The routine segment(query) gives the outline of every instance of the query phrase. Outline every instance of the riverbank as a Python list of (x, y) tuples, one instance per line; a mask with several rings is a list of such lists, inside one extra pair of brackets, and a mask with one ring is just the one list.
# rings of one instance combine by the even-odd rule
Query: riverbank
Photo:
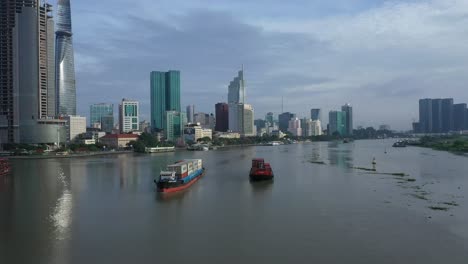
[(413, 141), (408, 143), (408, 145), (421, 147), (434, 149), (435, 150), (452, 152), (455, 153), (468, 154), (468, 136), (448, 136), (432, 137), (426, 136), (417, 141)]
[(82, 153), (63, 155), (52, 155), (54, 154), (46, 155), (41, 155), (19, 156), (8, 156), (8, 159), (15, 160), (39, 159), (63, 159), (76, 158), (87, 157), (102, 156), (113, 155), (126, 154), (135, 153), (132, 151), (106, 151), (104, 152), (96, 152)]

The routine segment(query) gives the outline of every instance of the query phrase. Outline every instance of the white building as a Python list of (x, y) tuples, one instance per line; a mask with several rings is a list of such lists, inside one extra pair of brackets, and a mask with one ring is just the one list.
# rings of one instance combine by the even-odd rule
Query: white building
[(243, 104), (243, 111), (242, 115), (243, 119), (242, 128), (242, 136), (245, 137), (249, 137), (256, 136), (256, 129), (254, 123), (254, 110), (252, 106), (252, 105), (247, 104)]
[(216, 131), (215, 138), (224, 139), (239, 139), (241, 135), (239, 134), (241, 133), (231, 132), (217, 132)]
[(321, 121), (319, 120), (316, 120), (312, 121), (312, 136), (320, 136), (324, 133), (322, 133)]
[(196, 141), (200, 139), (207, 137), (211, 139), (212, 139), (212, 130), (203, 128), (198, 123), (195, 125), (191, 125), (187, 126), (184, 130), (184, 137), (186, 141), (198, 142)]
[(119, 123), (120, 133), (128, 133), (134, 131), (139, 131), (139, 102), (133, 100), (123, 99), (120, 105), (119, 106)]
[(292, 118), (289, 122), (288, 128), (288, 132), (289, 132), (294, 136), (302, 136), (302, 133), (301, 122), (299, 118), (295, 117), (296, 118)]
[(86, 117), (76, 116), (66, 116), (67, 126), (66, 124), (67, 130), (67, 141), (71, 142), (72, 141), (76, 140), (77, 136), (86, 133)]

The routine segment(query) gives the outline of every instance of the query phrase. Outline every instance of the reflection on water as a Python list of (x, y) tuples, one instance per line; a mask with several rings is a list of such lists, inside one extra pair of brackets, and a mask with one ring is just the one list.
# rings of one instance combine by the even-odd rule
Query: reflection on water
[(339, 167), (348, 169), (353, 167), (353, 157), (354, 145), (353, 143), (349, 144), (345, 144), (338, 141), (334, 141), (332, 142), (328, 142), (328, 158), (331, 165), (334, 165)]
[(51, 220), (53, 221), (55, 228), (56, 235), (56, 239), (62, 240), (68, 238), (69, 234), (70, 234), (69, 229), (72, 219), (72, 204), (71, 181), (70, 175), (68, 169), (68, 175), (64, 172), (63, 167), (59, 169), (58, 176), (58, 184), (62, 186), (62, 194), (57, 200), (55, 207), (51, 216)]

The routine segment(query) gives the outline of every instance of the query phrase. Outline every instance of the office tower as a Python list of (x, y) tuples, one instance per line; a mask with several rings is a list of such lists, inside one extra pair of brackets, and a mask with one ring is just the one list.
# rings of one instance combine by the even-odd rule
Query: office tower
[(328, 134), (330, 135), (334, 135), (338, 134), (338, 135), (342, 136), (346, 135), (347, 131), (346, 130), (346, 112), (340, 111), (330, 111), (329, 114), (329, 123)]
[(189, 105), (186, 107), (187, 121), (189, 123), (194, 123), (195, 106), (193, 105)]
[(443, 133), (447, 133), (453, 130), (453, 124), (454, 126), (453, 119), (453, 98), (447, 98), (441, 100), (442, 127), (442, 131)]
[(432, 133), (433, 128), (432, 107), (432, 100), (430, 99), (420, 99), (419, 102), (419, 124), (418, 129), (419, 127), (419, 132), (424, 133)]
[(90, 125), (93, 126), (94, 124), (99, 123), (100, 125), (101, 130), (106, 132), (111, 133), (114, 126), (114, 104), (100, 103), (98, 104), (94, 104), (90, 106)]
[(289, 132), (294, 136), (302, 136), (301, 120), (299, 118), (295, 117), (296, 118), (292, 118), (288, 123), (288, 132)]
[(440, 99), (432, 99), (432, 131), (429, 132), (436, 133), (442, 133), (442, 100)]
[(181, 112), (180, 99), (180, 71), (172, 71), (164, 72), (154, 71), (150, 73), (151, 115), (151, 123), (152, 129), (159, 131), (164, 129), (165, 121), (166, 111), (174, 111)]
[(265, 119), (267, 123), (269, 123), (271, 125), (275, 124), (274, 123), (274, 114), (272, 112), (268, 112), (266, 115)]
[(1, 15), (0, 24), (0, 131), (0, 143), (20, 143), (31, 144), (64, 142), (65, 136), (65, 121), (54, 119), (54, 92), (53, 81), (54, 77), (53, 48), (53, 30), (52, 6), (39, 0), (25, 0), (21, 1), (3, 0), (0, 4)]
[(175, 142), (177, 140), (182, 137), (184, 133), (184, 129), (187, 123), (186, 113), (182, 112), (174, 111), (166, 111), (166, 115), (165, 120), (166, 123), (164, 127), (165, 135), (167, 141)]
[(122, 99), (122, 101), (120, 105), (119, 106), (119, 123), (120, 133), (128, 133), (134, 131), (139, 131), (139, 102), (127, 99)]
[(73, 39), (71, 16), (71, 11), (70, 0), (58, 0), (57, 7), (56, 50), (56, 71), (57, 111), (58, 115), (76, 115), (76, 96), (74, 58)]
[(311, 118), (313, 121), (317, 120), (321, 120), (321, 109), (311, 109)]
[(312, 121), (312, 136), (320, 136), (322, 135), (322, 131), (321, 122), (320, 120), (316, 120)]
[(228, 109), (229, 117), (228, 119), (229, 123), (229, 130), (233, 132), (238, 132), (242, 134), (243, 118), (243, 112), (245, 100), (245, 85), (244, 74), (243, 69), (238, 72), (238, 76), (233, 79), (230, 83), (228, 87), (228, 97), (229, 111)]
[(243, 105), (242, 120), (243, 121), (241, 131), (241, 136), (246, 137), (255, 136), (256, 134), (254, 122), (254, 110), (252, 106), (248, 104), (241, 104)]
[(67, 141), (70, 142), (77, 140), (79, 135), (86, 133), (86, 117), (76, 116), (66, 116), (65, 118), (67, 121)]
[(279, 120), (279, 130), (283, 132), (287, 132), (289, 124), (289, 122), (291, 119), (296, 117), (296, 115), (292, 113), (288, 112), (287, 112), (280, 114), (278, 118)]
[(229, 129), (229, 112), (228, 108), (229, 108), (227, 103), (217, 103), (215, 106), (216, 121), (215, 126), (215, 131), (222, 132), (227, 132)]
[(345, 112), (346, 116), (345, 131), (345, 136), (352, 136), (353, 132), (353, 110), (351, 105), (349, 104), (345, 104), (347, 105), (342, 106), (342, 112)]
[(467, 106), (466, 102), (461, 104), (454, 104), (453, 107), (453, 113), (454, 127), (454, 131), (459, 131), (468, 130), (468, 126), (467, 119), (468, 118), (467, 113)]

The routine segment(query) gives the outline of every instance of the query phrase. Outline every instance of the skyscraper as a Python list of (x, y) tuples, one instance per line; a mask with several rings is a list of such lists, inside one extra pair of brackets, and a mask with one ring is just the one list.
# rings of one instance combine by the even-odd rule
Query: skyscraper
[(94, 104), (90, 106), (90, 124), (91, 126), (96, 123), (99, 123), (101, 127), (101, 130), (109, 133), (113, 131), (112, 130), (114, 125), (114, 104), (100, 103), (98, 104)]
[(286, 132), (288, 131), (289, 122), (291, 119), (296, 117), (296, 115), (292, 113), (288, 112), (287, 112), (280, 114), (278, 118), (279, 122), (279, 130), (285, 133)]
[(319, 120), (321, 120), (321, 109), (311, 109), (311, 117), (312, 121)]
[(194, 123), (195, 107), (194, 105), (189, 105), (186, 107), (187, 121), (189, 123)]
[(289, 132), (294, 136), (302, 136), (302, 132), (301, 121), (299, 118), (296, 117), (289, 120), (288, 125), (288, 132)]
[(466, 102), (461, 104), (454, 104), (453, 109), (454, 109), (453, 113), (454, 125), (454, 129), (455, 131), (459, 131), (468, 130), (468, 126), (467, 119), (468, 118), (467, 113), (467, 106)]
[(227, 132), (229, 128), (229, 115), (228, 104), (226, 103), (217, 103), (215, 106), (216, 118), (215, 131), (222, 132)]
[(254, 110), (251, 104), (242, 104), (243, 106), (242, 120), (243, 122), (242, 126), (241, 135), (245, 137), (255, 136), (256, 132), (254, 128)]
[(328, 134), (330, 135), (334, 135), (338, 133), (341, 137), (342, 136), (346, 135), (347, 131), (346, 130), (346, 119), (347, 113), (342, 111), (330, 111), (329, 114), (329, 123)]
[(344, 136), (351, 136), (353, 133), (353, 110), (351, 105), (349, 104), (345, 104), (347, 105), (342, 106), (342, 113), (343, 111), (346, 115), (345, 132)]
[(159, 130), (164, 130), (166, 111), (174, 111), (181, 112), (180, 99), (180, 71), (170, 71), (166, 72), (154, 71), (150, 73), (151, 117), (151, 123), (152, 129)]
[(275, 124), (274, 123), (274, 114), (272, 112), (268, 112), (266, 115), (265, 119), (267, 123), (269, 123), (271, 125)]
[[(24, 143), (28, 144), (47, 143), (56, 143), (65, 139), (65, 121), (53, 119), (54, 115), (54, 106), (53, 67), (53, 31), (52, 6), (39, 0), (25, 0), (21, 1), (3, 0), (0, 4), (1, 15), (0, 24), (0, 130), (0, 143)], [(61, 132), (60, 136), (56, 135)]]
[(453, 121), (453, 98), (447, 98), (441, 100), (441, 104), (442, 124), (442, 132), (446, 133), (452, 131), (453, 129), (454, 122)]
[(120, 132), (123, 133), (128, 133), (134, 131), (139, 131), (139, 102), (132, 100), (126, 99), (122, 99), (122, 101), (120, 105), (119, 106), (119, 124)]
[(243, 105), (245, 102), (245, 84), (243, 68), (238, 72), (238, 76), (233, 79), (230, 83), (228, 87), (228, 96), (229, 112), (228, 110), (229, 116), (228, 120), (229, 122), (229, 130), (233, 132), (238, 132), (242, 134), (243, 118), (244, 107)]
[(58, 0), (57, 5), (57, 19), (56, 42), (56, 71), (57, 111), (58, 115), (76, 115), (76, 90), (74, 60), (73, 38), (71, 16), (71, 11), (70, 0)]
[(178, 139), (182, 137), (184, 132), (183, 132), (187, 122), (186, 114), (182, 112), (174, 111), (166, 111), (166, 115), (165, 120), (166, 123), (164, 127), (165, 132), (166, 140), (174, 142)]
[(442, 100), (440, 99), (432, 99), (432, 133), (441, 133), (442, 131)]
[(432, 100), (430, 99), (420, 99), (419, 102), (419, 121), (419, 132), (426, 133), (431, 133), (433, 129), (432, 106)]

